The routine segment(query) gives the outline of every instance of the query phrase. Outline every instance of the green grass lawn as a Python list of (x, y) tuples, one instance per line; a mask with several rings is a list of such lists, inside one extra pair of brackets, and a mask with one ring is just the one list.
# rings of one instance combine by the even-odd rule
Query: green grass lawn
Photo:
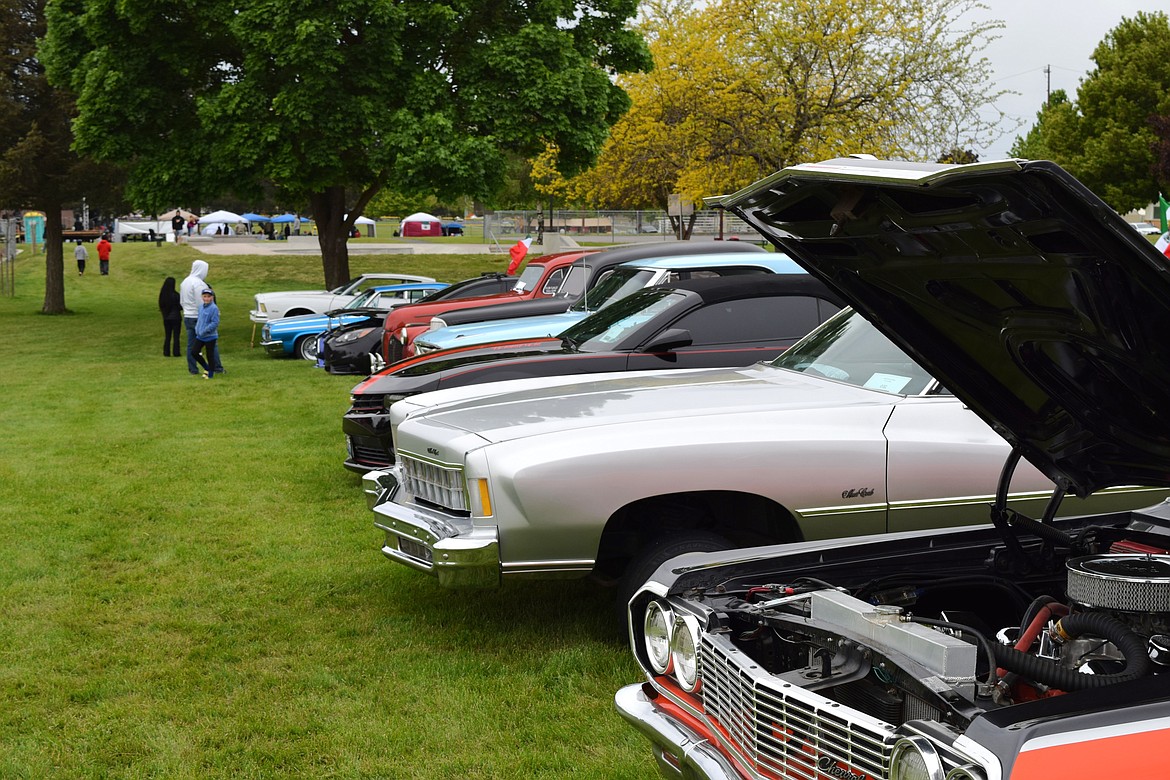
[[(0, 297), (0, 536), (0, 778), (396, 778), (651, 777), (655, 770), (648, 746), (612, 709), (613, 692), (640, 675), (613, 626), (610, 595), (583, 581), (512, 583), (497, 591), (441, 591), (430, 578), (386, 561), (355, 475), (344, 470), (340, 421), (356, 378), (329, 376), (301, 361), (273, 359), (249, 344), (253, 293), (323, 286), (319, 257), (211, 256), (186, 246), (115, 244), (109, 277), (99, 276), (94, 259), (83, 278), (66, 256), (67, 316), (42, 316), (44, 257), (22, 254), (17, 260), (15, 297)], [(165, 276), (186, 277), (193, 259), (207, 259), (222, 314), (220, 349), (227, 374), (209, 382), (190, 377), (183, 358), (164, 358), (157, 293)], [(502, 266), (499, 255), (353, 256), (351, 270), (424, 273), (449, 282)]]

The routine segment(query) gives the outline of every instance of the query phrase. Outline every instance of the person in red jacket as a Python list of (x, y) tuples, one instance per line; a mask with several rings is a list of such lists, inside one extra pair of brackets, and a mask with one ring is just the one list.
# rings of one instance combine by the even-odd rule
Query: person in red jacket
[(108, 275), (109, 267), (109, 260), (112, 246), (108, 239), (108, 234), (103, 233), (96, 246), (99, 262), (100, 275)]

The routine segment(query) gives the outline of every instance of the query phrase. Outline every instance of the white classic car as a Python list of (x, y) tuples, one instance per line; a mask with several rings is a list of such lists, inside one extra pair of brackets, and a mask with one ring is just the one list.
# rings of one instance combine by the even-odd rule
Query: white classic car
[[(984, 519), (1009, 448), (1005, 441), (865, 319), (846, 309), (775, 360), (745, 368), (655, 371), (510, 381), (418, 394), (391, 406), (391, 421), (398, 461), (392, 469), (369, 472), (362, 480), (377, 526), (385, 533), (384, 556), (437, 577), (442, 586), (492, 587), (506, 577), (596, 577), (620, 583), (619, 598), (632, 592), (667, 556), (684, 551), (671, 543), (683, 535), (696, 541), (689, 549), (717, 549), (974, 523)], [(1024, 466), (1012, 484), (1012, 506), (1020, 512), (1042, 511), (1052, 484), (1035, 469)], [(1064, 512), (1137, 507), (1167, 494), (1132, 488), (1096, 496), (1093, 505), (1066, 500)]]
[(321, 314), (343, 307), (357, 296), (371, 287), (381, 285), (434, 282), (434, 278), (416, 275), (393, 273), (366, 273), (345, 284), (332, 290), (287, 291), (259, 293), (254, 296), (255, 306), (250, 312), (250, 321), (261, 324), (283, 317), (307, 314)]

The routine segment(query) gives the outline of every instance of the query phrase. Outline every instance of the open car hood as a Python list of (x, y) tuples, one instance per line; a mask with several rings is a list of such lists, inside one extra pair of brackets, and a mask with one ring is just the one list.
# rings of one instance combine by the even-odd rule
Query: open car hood
[(729, 209), (849, 300), (860, 312), (931, 371), (1059, 487), (1082, 496), (1109, 485), (1170, 485), (1170, 266), (1166, 258), (1093, 193), (1054, 163), (1011, 160), (965, 165), (917, 164), (845, 158), (787, 168), (732, 195), (709, 199), (707, 203)]

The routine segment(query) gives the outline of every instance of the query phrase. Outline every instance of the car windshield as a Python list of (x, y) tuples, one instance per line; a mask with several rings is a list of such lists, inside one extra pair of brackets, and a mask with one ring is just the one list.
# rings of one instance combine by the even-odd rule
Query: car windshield
[(522, 292), (528, 290), (533, 289), (542, 277), (546, 269), (544, 265), (538, 265), (528, 264), (512, 289), (516, 292)]
[(934, 378), (865, 319), (851, 310), (846, 308), (772, 362), (777, 367), (828, 378), (865, 388), (907, 395), (921, 394), (931, 386)]
[(570, 266), (569, 270), (557, 291), (556, 297), (573, 299), (579, 297), (583, 291), (587, 275), (586, 269), (583, 266), (574, 264)]
[(671, 289), (662, 287), (654, 287), (639, 291), (589, 316), (569, 328), (560, 335), (579, 351), (584, 352), (608, 351), (647, 321), (674, 306), (685, 302), (686, 296)]
[(351, 309), (370, 308), (374, 307), (379, 296), (380, 292), (375, 289), (368, 289), (343, 306), (346, 309)]
[(652, 270), (633, 268), (616, 268), (610, 274), (595, 285), (570, 306), (570, 311), (583, 312), (596, 312), (613, 302), (626, 297), (633, 293), (646, 287), (656, 273)]

